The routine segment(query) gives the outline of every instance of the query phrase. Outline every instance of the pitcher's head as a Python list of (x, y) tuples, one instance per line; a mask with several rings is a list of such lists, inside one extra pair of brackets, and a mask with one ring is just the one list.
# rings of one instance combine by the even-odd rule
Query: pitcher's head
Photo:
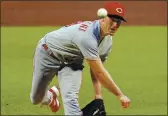
[(101, 32), (102, 36), (111, 35), (113, 36), (117, 31), (123, 21), (126, 22), (126, 20), (124, 18), (124, 13), (125, 11), (124, 6), (119, 3), (113, 2), (109, 2), (111, 3), (107, 3), (104, 7), (105, 10), (106, 8), (107, 12), (107, 16), (101, 19), (100, 18), (100, 22)]

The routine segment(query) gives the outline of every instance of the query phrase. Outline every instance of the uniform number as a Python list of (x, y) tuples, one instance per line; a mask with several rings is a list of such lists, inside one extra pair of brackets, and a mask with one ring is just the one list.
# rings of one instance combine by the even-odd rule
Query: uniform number
[(87, 30), (88, 26), (88, 25), (82, 23), (79, 28), (79, 30), (81, 30), (85, 32)]

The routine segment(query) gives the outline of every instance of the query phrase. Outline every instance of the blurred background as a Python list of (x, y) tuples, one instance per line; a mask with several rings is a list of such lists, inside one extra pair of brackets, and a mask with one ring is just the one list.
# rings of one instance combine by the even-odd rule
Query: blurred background
[[(1, 7), (1, 25), (6, 26), (25, 26), (49, 25), (53, 26), (54, 25), (58, 26), (59, 25), (63, 25), (71, 23), (78, 20), (93, 20), (97, 17), (96, 13), (99, 8), (103, 7), (103, 5), (108, 2), (106, 1), (74, 1), (76, 2), (70, 1), (56, 1), (58, 2), (52, 1), (40, 1), (42, 2), (35, 1), (29, 2), (31, 1), (23, 1), (25, 2), (17, 1), (3, 1)], [(118, 1), (121, 3), (125, 6), (126, 10), (125, 16), (128, 22), (126, 25), (166, 25), (167, 23), (167, 6), (166, 1)]]
[[(120, 88), (131, 100), (131, 106), (127, 109), (122, 109), (120, 103), (113, 94), (112, 94), (104, 88), (102, 92), (106, 108), (107, 115), (167, 115), (167, 1), (117, 1), (125, 6), (125, 18), (128, 23), (123, 23), (117, 33), (113, 38), (113, 44), (112, 51), (104, 65)], [(32, 105), (29, 95), (31, 86), (33, 67), (33, 55), (38, 41), (47, 33), (60, 28), (60, 26), (70, 24), (77, 21), (94, 20), (98, 19), (97, 14), (97, 10), (103, 7), (105, 3), (110, 1), (1, 1), (1, 115), (64, 115), (63, 104), (60, 110), (56, 114), (51, 112), (47, 107), (40, 108), (39, 105)], [(93, 99), (93, 89), (88, 67), (86, 62), (83, 77), (79, 98), (80, 107), (82, 108)], [(54, 85), (59, 86), (57, 79), (55, 77), (49, 86), (50, 87)], [(62, 103), (61, 97), (59, 97), (60, 102)]]

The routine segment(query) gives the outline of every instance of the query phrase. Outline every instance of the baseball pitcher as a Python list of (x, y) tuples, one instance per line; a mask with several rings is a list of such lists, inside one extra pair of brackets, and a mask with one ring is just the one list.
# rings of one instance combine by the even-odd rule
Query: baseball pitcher
[[(60, 29), (47, 33), (38, 43), (35, 51), (33, 64), (34, 68), (32, 83), (32, 87), (30, 97), (32, 103), (37, 104), (48, 105), (51, 109), (52, 112), (57, 112), (60, 106), (58, 99), (59, 94), (58, 90), (55, 86), (47, 90), (49, 84), (52, 80), (55, 75), (57, 76), (60, 88), (60, 92), (62, 97), (64, 110), (65, 115), (82, 115), (86, 116), (93, 115), (106, 115), (105, 109), (103, 101), (101, 94), (101, 84), (105, 87), (119, 99), (123, 107), (126, 108), (129, 106), (130, 100), (119, 88), (104, 67), (103, 64), (111, 50), (112, 44), (112, 37), (120, 26), (123, 20), (125, 22), (124, 15), (124, 8), (120, 3), (111, 2), (104, 6), (108, 13), (107, 16), (101, 19), (93, 21), (80, 21), (74, 24), (61, 27)], [(83, 62), (84, 58), (86, 60), (90, 67), (93, 84), (95, 91), (95, 99), (84, 107), (83, 109), (80, 109), (78, 101), (78, 95), (80, 88), (82, 78)]]

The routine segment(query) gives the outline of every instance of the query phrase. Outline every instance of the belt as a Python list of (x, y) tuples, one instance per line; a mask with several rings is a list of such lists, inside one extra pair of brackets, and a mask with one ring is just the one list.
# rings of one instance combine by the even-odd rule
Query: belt
[(43, 48), (47, 51), (50, 56), (57, 60), (61, 62), (60, 64), (60, 68), (59, 66), (58, 71), (60, 71), (66, 66), (70, 67), (71, 69), (75, 71), (80, 70), (81, 70), (85, 67), (84, 66), (76, 63), (70, 64), (66, 64), (62, 61), (59, 60), (48, 47), (46, 44), (42, 44)]
[(53, 53), (48, 47), (46, 44), (42, 44), (43, 47), (48, 53), (51, 57), (59, 61), (60, 63), (60, 68), (59, 66), (58, 71), (62, 70), (65, 66), (64, 62), (60, 61)]
[(55, 59), (57, 59), (59, 62), (59, 60), (48, 47), (46, 44), (42, 44), (43, 48), (49, 53), (49, 55)]

